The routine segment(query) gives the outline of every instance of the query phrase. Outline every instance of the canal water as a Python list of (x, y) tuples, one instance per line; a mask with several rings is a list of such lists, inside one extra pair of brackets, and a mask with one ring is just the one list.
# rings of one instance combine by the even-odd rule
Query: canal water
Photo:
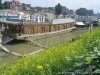
[[(50, 47), (64, 43), (66, 41), (68, 41), (73, 38), (77, 37), (78, 35), (86, 33), (88, 30), (87, 28), (83, 29), (77, 29), (71, 32), (66, 32), (66, 31), (59, 34), (55, 34), (49, 35), (40, 36), (29, 38), (31, 39), (42, 45), (46, 47)], [(13, 52), (19, 53), (23, 55), (23, 54), (27, 54), (38, 50), (42, 48), (40, 47), (35, 44), (31, 43), (28, 41), (18, 41), (14, 40), (14, 41), (10, 43), (7, 45), (5, 45), (6, 48)], [(10, 63), (12, 63), (17, 60), (21, 58), (18, 57), (13, 55), (11, 55), (5, 52), (0, 48), (0, 65)]]

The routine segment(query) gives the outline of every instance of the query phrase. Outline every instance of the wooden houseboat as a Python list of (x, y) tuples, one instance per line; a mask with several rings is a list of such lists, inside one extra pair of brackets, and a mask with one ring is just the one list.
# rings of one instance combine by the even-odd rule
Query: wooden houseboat
[(45, 34), (46, 33), (47, 34), (48, 33), (60, 31), (68, 29), (74, 29), (75, 27), (75, 20), (71, 19), (72, 18), (69, 18), (65, 19), (55, 19), (51, 21), (53, 22), (47, 23), (31, 23), (33, 22), (25, 23), (19, 22), (5, 21), (0, 21), (0, 27), (2, 30), (1, 34), (2, 32), (2, 44), (6, 44), (14, 39), (19, 36), (19, 37), (22, 36), (29, 37), (27, 36), (32, 36), (36, 34), (36, 35), (41, 34)]

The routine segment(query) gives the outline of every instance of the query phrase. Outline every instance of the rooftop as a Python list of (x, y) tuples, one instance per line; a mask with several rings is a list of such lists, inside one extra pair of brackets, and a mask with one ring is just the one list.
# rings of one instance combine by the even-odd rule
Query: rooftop
[(11, 24), (20, 24), (20, 22), (8, 21), (0, 20), (0, 23), (4, 23)]
[(70, 23), (75, 22), (75, 20), (71, 18), (67, 18), (63, 19), (54, 19), (52, 20), (52, 24), (59, 24), (66, 23)]

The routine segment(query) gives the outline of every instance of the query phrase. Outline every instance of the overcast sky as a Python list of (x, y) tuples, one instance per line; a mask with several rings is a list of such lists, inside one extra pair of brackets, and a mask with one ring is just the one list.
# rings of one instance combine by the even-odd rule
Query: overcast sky
[[(84, 7), (88, 9), (92, 9), (96, 12), (100, 12), (100, 0), (18, 0), (22, 3), (32, 4), (30, 5), (34, 6), (38, 6), (47, 7), (52, 6), (50, 7), (54, 6), (58, 3), (59, 3), (64, 6), (68, 7), (70, 9), (75, 9), (73, 10), (80, 8), (80, 7)], [(1, 0), (4, 1), (12, 1), (10, 0)]]

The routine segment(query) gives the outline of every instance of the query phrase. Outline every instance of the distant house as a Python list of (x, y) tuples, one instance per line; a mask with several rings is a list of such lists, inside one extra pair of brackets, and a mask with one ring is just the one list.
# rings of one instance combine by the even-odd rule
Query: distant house
[(97, 17), (93, 16), (81, 16), (75, 15), (75, 19), (78, 21), (86, 21), (84, 22), (96, 21), (98, 20)]
[(27, 21), (30, 20), (30, 14), (26, 12), (21, 12), (8, 9), (6, 10), (0, 10), (0, 20), (11, 21), (18, 21), (23, 20)]
[(50, 21), (56, 18), (55, 14), (51, 12), (46, 12), (46, 16), (48, 20), (49, 21)]
[(32, 18), (31, 16), (33, 22), (51, 22), (51, 19), (52, 21), (55, 17), (55, 14), (50, 12), (38, 11), (40, 12), (36, 12), (32, 14)]
[(39, 13), (34, 13), (31, 17), (33, 22), (38, 22), (38, 23), (42, 22), (46, 22), (46, 15), (44, 13), (38, 12)]
[(9, 10), (0, 10), (0, 20), (6, 20), (4, 21), (8, 20), (17, 21), (19, 17), (17, 14), (17, 12)]
[(14, 1), (11, 1), (10, 7), (12, 10), (21, 11), (23, 10), (23, 7), (21, 3), (17, 0), (12, 0)]

